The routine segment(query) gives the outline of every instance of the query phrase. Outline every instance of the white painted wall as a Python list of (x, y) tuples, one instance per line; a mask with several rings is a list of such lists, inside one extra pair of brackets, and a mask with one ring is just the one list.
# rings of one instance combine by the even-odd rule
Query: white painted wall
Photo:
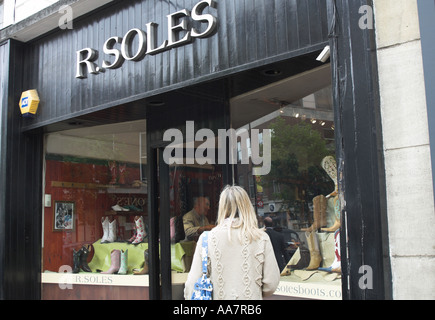
[(377, 41), (377, 53), (379, 69), (379, 77), (386, 174), (390, 253), (392, 266), (393, 299), (435, 299), (435, 216), (426, 100), (418, 14), (416, 0), (374, 0), (375, 25)]
[(59, 1), (60, 0), (15, 0), (15, 23), (25, 19), (26, 18), (47, 7)]
[(25, 19), (30, 16), (47, 7), (59, 1), (60, 0), (4, 0), (3, 3), (4, 8), (3, 13), (4, 16), (2, 28), (4, 28), (10, 25), (18, 22)]

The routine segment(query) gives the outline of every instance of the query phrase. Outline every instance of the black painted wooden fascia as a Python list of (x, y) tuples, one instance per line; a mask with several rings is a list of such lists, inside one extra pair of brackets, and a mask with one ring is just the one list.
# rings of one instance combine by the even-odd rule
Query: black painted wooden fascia
[[(359, 28), (360, 7), (367, 4), (373, 8), (372, 0), (328, 0), (328, 13), (330, 29), (331, 59), (333, 74), (333, 98), (335, 110), (336, 139), (342, 222), (341, 233), (342, 280), (343, 298), (348, 300), (391, 299), (391, 275), (388, 244), (388, 229), (387, 224), (385, 174), (382, 143), (382, 134), (380, 116), (380, 103), (375, 38), (373, 29), (363, 29)], [(366, 274), (362, 271), (361, 266), (369, 266), (373, 272), (373, 288), (364, 288), (360, 281)]]

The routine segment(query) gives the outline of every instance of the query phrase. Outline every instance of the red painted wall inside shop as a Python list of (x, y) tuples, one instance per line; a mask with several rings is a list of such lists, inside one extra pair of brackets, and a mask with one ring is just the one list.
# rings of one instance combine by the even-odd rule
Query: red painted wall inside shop
[[(79, 250), (85, 244), (90, 244), (101, 238), (103, 234), (101, 218), (111, 211), (111, 207), (117, 204), (120, 200), (129, 195), (108, 193), (106, 191), (112, 176), (108, 164), (104, 165), (92, 163), (77, 163), (68, 161), (46, 160), (45, 194), (50, 194), (52, 201), (51, 207), (44, 207), (44, 224), (43, 271), (49, 270), (57, 272), (61, 266), (66, 265), (73, 266), (73, 249)], [(71, 201), (75, 204), (74, 227), (72, 231), (53, 231), (54, 215), (54, 201)], [(139, 166), (127, 166), (125, 174), (126, 185), (130, 185), (135, 180), (140, 180)], [(89, 187), (77, 188), (52, 186), (53, 182), (80, 183), (101, 185), (101, 188)], [(126, 219), (133, 221), (135, 214), (129, 214)], [(143, 193), (140, 197), (147, 197)], [(93, 257), (90, 256), (88, 262)]]
[[(131, 204), (129, 198), (141, 198), (141, 203), (145, 203), (141, 215), (147, 216), (146, 194), (107, 193), (108, 186), (112, 178), (109, 163), (99, 160), (71, 158), (57, 159), (46, 159), (45, 182), (45, 194), (51, 195), (52, 202), (51, 207), (44, 207), (44, 220), (43, 227), (44, 237), (42, 270), (57, 272), (61, 266), (73, 266), (73, 249), (78, 250), (85, 244), (92, 244), (103, 236), (101, 218), (111, 212), (111, 207), (117, 204), (124, 205)], [(170, 176), (170, 202), (171, 216), (176, 216), (184, 214), (192, 209), (194, 196), (205, 195), (210, 198), (210, 207), (208, 218), (212, 224), (217, 218), (219, 197), (223, 186), (221, 169), (217, 167), (212, 170), (206, 169), (201, 170), (180, 166), (177, 170), (171, 169)], [(55, 201), (67, 201), (75, 203), (74, 227), (72, 231), (53, 231)], [(140, 170), (139, 165), (127, 164), (125, 174), (125, 184), (115, 186), (120, 189), (127, 188), (131, 189), (132, 182), (140, 179)], [(124, 218), (132, 224), (136, 212), (114, 215), (117, 220)], [(62, 187), (56, 186), (61, 182), (69, 184), (74, 183), (87, 184), (91, 187)], [(132, 230), (122, 230), (121, 238), (128, 240), (132, 234)], [(88, 260), (88, 263), (92, 258), (92, 250)], [(95, 189), (95, 184), (102, 187)]]

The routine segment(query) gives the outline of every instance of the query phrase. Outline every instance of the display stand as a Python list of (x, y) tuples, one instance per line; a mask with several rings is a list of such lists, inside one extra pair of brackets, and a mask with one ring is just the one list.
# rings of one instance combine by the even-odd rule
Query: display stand
[[(132, 270), (137, 269), (142, 270), (144, 263), (144, 251), (148, 249), (148, 243), (141, 243), (137, 245), (133, 245), (125, 242), (101, 243), (100, 239), (92, 244), (94, 254), (91, 261), (88, 264), (92, 271), (91, 273), (81, 272), (74, 274), (68, 266), (59, 272), (55, 272), (47, 271), (41, 274), (41, 282), (44, 284), (43, 289), (43, 296), (47, 299), (85, 299), (92, 300), (102, 296), (105, 299), (149, 299), (149, 275), (134, 275)], [(184, 286), (190, 267), (196, 243), (190, 241), (188, 242), (182, 242), (171, 245), (171, 254), (172, 282), (174, 286)], [(98, 271), (105, 271), (109, 269), (111, 264), (110, 257), (111, 250), (128, 250), (128, 271), (126, 275), (110, 274), (102, 274)]]
[[(281, 280), (277, 289), (274, 295), (291, 299), (298, 298), (305, 299), (328, 300), (342, 300), (341, 281), (341, 274), (328, 272), (319, 270), (293, 269), (289, 275), (281, 276)], [(325, 267), (330, 266), (334, 259), (334, 234), (327, 232), (315, 232), (315, 236), (317, 237), (322, 261), (320, 267)], [(300, 249), (298, 249), (293, 256), (287, 265), (296, 265), (300, 258)]]

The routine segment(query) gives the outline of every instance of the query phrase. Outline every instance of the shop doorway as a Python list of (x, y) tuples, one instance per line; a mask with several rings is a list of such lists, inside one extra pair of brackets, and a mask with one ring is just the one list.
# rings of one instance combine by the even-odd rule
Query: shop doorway
[[(218, 198), (223, 185), (231, 181), (231, 173), (227, 165), (218, 163), (217, 143), (211, 136), (216, 137), (219, 129), (228, 128), (228, 104), (222, 83), (218, 82), (195, 87), (184, 88), (176, 92), (167, 93), (153, 98), (149, 103), (148, 114), (147, 138), (149, 197), (150, 225), (151, 232), (150, 237), (151, 256), (150, 281), (150, 299), (177, 300), (184, 299), (183, 292), (198, 237), (204, 226), (216, 224)], [(209, 133), (208, 151), (199, 150), (206, 139), (198, 135), (205, 130)]]
[[(190, 164), (169, 164), (165, 156), (165, 146), (151, 147), (149, 164), (155, 174), (150, 178), (150, 209), (152, 213), (150, 221), (151, 229), (156, 231), (150, 233), (150, 299), (184, 300), (184, 284), (191, 266), (193, 255), (199, 235), (205, 230), (214, 226), (217, 217), (218, 201), (223, 185), (222, 165), (215, 165), (194, 163)], [(186, 147), (181, 147), (186, 153)], [(155, 249), (159, 247), (159, 252)]]

